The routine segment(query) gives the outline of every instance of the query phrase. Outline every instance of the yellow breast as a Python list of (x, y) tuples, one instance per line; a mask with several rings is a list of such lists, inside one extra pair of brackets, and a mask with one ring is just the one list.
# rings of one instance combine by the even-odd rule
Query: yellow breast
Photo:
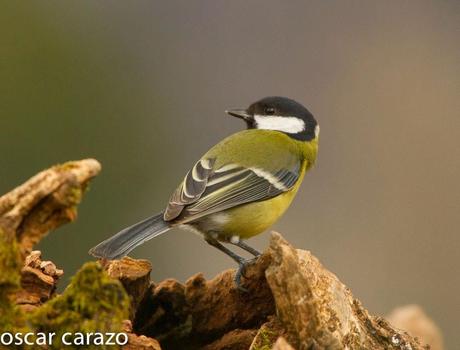
[(236, 235), (244, 239), (257, 235), (265, 231), (273, 225), (285, 212), (292, 202), (299, 188), (305, 173), (305, 169), (303, 169), (297, 182), (291, 190), (265, 201), (255, 202), (250, 203), (227, 210), (221, 214), (220, 218), (226, 220), (222, 220), (219, 235), (230, 237)]

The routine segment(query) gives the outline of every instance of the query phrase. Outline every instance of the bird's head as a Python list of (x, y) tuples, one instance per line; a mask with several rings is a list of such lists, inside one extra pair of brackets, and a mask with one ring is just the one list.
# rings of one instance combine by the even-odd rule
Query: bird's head
[(318, 136), (319, 132), (319, 125), (311, 113), (301, 104), (289, 98), (281, 97), (267, 97), (253, 103), (246, 109), (234, 109), (225, 111), (230, 115), (244, 120), (247, 124), (248, 129), (259, 129), (280, 131), (298, 140), (309, 141)]

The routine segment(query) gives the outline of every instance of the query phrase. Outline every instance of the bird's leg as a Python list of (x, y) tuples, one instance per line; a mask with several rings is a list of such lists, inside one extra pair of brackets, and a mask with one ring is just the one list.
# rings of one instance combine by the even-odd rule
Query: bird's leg
[(238, 239), (239, 240), (230, 240), (227, 242), (238, 247), (253, 255), (254, 257), (253, 259), (245, 260), (245, 265), (244, 267), (241, 271), (242, 276), (245, 277), (245, 268), (250, 264), (257, 260), (257, 258), (261, 256), (262, 254), (258, 251), (247, 244), (243, 241)]
[(245, 270), (247, 266), (256, 261), (262, 254), (257, 250), (253, 248), (241, 240), (237, 240), (239, 241), (228, 242), (240, 248), (253, 255), (255, 257), (254, 258), (246, 260), (245, 261), (245, 265), (242, 269), (241, 272), (242, 276), (246, 278), (245, 274)]
[(228, 242), (248, 252), (257, 258), (258, 257), (262, 254), (261, 253), (247, 244), (243, 241), (241, 240), (237, 240), (239, 241), (230, 241)]
[(234, 280), (236, 285), (239, 290), (247, 292), (247, 289), (241, 286), (241, 278), (247, 265), (253, 261), (251, 260), (247, 260), (233, 252), (227, 248), (215, 239), (209, 237), (205, 237), (206, 242), (212, 246), (218, 249), (238, 263), (239, 267), (235, 275)]
[(244, 258), (231, 251), (231, 250), (227, 248), (215, 239), (209, 237), (205, 237), (206, 242), (212, 246), (218, 249), (231, 258), (239, 264), (241, 264), (245, 262)]

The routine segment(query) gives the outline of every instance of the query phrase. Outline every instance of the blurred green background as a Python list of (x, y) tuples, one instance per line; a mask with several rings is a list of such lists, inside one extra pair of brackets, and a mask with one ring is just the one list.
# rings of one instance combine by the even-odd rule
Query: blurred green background
[[(45, 167), (69, 160), (95, 156), (103, 165), (103, 172), (93, 183), (80, 208), (78, 221), (48, 236), (37, 248), (66, 271), (64, 283), (86, 259), (88, 249), (109, 235), (161, 209), (185, 173), (208, 148), (227, 135), (242, 129), (244, 124), (223, 114), (225, 108), (242, 107), (266, 95), (285, 95), (301, 101), (312, 111), (322, 125), (318, 165), (308, 176), (292, 208), (275, 227), (296, 246), (310, 250), (335, 272), (374, 313), (383, 314), (398, 305), (419, 302), (441, 327), (451, 349), (460, 347), (457, 319), (460, 312), (459, 234), (460, 212), (460, 1), (206, 1), (3, 1), (0, 16), (0, 193), (4, 193)], [(172, 277), (182, 280), (201, 270), (209, 277), (234, 264), (229, 259), (188, 232), (172, 231), (137, 249), (132, 256), (151, 260), (154, 280)], [(253, 239), (251, 243), (263, 251), (268, 241), (268, 234)]]

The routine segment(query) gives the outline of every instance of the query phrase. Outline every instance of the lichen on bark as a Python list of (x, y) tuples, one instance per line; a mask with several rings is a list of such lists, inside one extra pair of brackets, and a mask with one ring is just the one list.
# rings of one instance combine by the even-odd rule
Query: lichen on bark
[[(108, 276), (98, 262), (90, 262), (85, 264), (73, 278), (71, 282), (62, 295), (56, 297), (37, 309), (28, 319), (32, 327), (38, 332), (56, 332), (56, 340), (51, 348), (60, 349), (64, 347), (61, 341), (62, 335), (67, 332), (73, 333), (118, 332), (122, 331), (122, 321), (128, 318), (130, 300), (120, 282)], [(104, 346), (88, 346), (87, 349), (104, 349)], [(65, 346), (67, 348), (78, 348), (78, 346)]]
[[(439, 331), (427, 333), (428, 317), (424, 316), (424, 331), (419, 327), (410, 334), (394, 327), (383, 318), (371, 315), (343, 283), (308, 251), (296, 249), (276, 233), (272, 234), (269, 247), (256, 262), (247, 268), (243, 282), (246, 293), (236, 289), (234, 282), (235, 270), (225, 270), (209, 281), (199, 272), (183, 284), (171, 279), (156, 283), (150, 280), (151, 265), (148, 261), (125, 258), (120, 260), (85, 263), (61, 296), (55, 294), (56, 284), (63, 272), (52, 263), (41, 259), (41, 252), (32, 250), (33, 246), (51, 230), (75, 218), (77, 205), (80, 201), (89, 180), (99, 172), (100, 166), (97, 161), (89, 159), (55, 166), (38, 174), (16, 189), (0, 198), (0, 332), (48, 332), (57, 334), (49, 349), (63, 349), (62, 333), (127, 332), (129, 341), (123, 350), (146, 349), (215, 350), (309, 350), (334, 349), (413, 350), (427, 349), (413, 335), (439, 345), (435, 350), (443, 350)], [(105, 349), (110, 345), (84, 345), (86, 349)], [(65, 348), (82, 348), (77, 344)]]
[(15, 330), (24, 326), (21, 313), (17, 306), (12, 302), (13, 294), (18, 290), (20, 283), (20, 272), (21, 263), (18, 246), (15, 239), (9, 235), (0, 227), (0, 267), (1, 271), (0, 276), (0, 332)]

